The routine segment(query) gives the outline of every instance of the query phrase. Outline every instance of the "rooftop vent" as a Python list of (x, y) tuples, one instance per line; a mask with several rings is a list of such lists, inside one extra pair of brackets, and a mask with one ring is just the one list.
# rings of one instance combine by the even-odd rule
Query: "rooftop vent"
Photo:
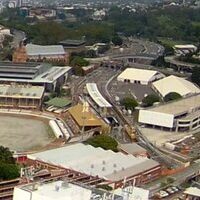
[(89, 167), (94, 168), (94, 164), (90, 164), (92, 165)]
[(59, 192), (58, 191), (60, 190), (60, 186), (56, 185), (55, 186), (55, 191)]
[(69, 182), (67, 181), (63, 181), (62, 183), (62, 187), (67, 188), (69, 187)]

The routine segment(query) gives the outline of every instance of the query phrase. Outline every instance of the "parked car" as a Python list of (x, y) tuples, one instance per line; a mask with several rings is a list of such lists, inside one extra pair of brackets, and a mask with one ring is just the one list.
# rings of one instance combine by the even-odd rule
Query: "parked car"
[(171, 188), (167, 188), (166, 191), (170, 194), (174, 194), (176, 192)]
[(179, 190), (177, 187), (173, 186), (170, 188), (176, 192), (180, 191)]
[(169, 195), (166, 191), (162, 190), (159, 192), (160, 199), (161, 198), (163, 198), (169, 196)]

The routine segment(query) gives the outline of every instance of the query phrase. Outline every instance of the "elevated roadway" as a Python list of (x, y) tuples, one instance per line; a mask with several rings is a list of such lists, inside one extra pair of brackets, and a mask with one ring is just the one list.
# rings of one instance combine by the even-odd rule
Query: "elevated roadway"
[(172, 66), (176, 66), (178, 69), (178, 71), (186, 69), (192, 70), (191, 69), (196, 66), (200, 67), (200, 65), (198, 64), (189, 63), (181, 61), (178, 60), (176, 56), (168, 56), (164, 58), (166, 60), (164, 61), (168, 63)]

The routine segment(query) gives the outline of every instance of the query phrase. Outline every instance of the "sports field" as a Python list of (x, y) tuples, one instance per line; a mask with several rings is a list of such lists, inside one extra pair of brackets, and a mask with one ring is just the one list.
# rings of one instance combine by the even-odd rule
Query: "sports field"
[(15, 116), (0, 115), (0, 145), (2, 145), (6, 147), (8, 147), (12, 150), (22, 151), (33, 150), (37, 150), (53, 141), (52, 133), (50, 128), (47, 123), (43, 121), (38, 119), (34, 119), (29, 117)]

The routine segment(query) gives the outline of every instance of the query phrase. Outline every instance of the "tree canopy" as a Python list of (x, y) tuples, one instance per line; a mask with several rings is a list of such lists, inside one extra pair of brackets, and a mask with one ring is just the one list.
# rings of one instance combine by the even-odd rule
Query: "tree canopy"
[(160, 99), (157, 95), (153, 94), (149, 94), (151, 95), (147, 95), (147, 96), (143, 98), (142, 102), (144, 107), (148, 107), (153, 105), (155, 102), (159, 102), (160, 100)]
[(112, 39), (113, 44), (117, 46), (118, 46), (122, 45), (123, 41), (122, 38), (116, 35), (116, 37), (115, 35)]
[(108, 42), (112, 40), (120, 44), (119, 39), (115, 37), (118, 33), (122, 33), (126, 36), (134, 36), (148, 38), (151, 40), (157, 40), (159, 38), (168, 38), (172, 40), (200, 42), (200, 9), (195, 9), (187, 7), (179, 7), (173, 6), (175, 7), (158, 8), (160, 7), (151, 8), (143, 12), (139, 11), (133, 12), (127, 9), (122, 9), (118, 7), (112, 7), (108, 12), (108, 16), (102, 21), (95, 22), (89, 19), (90, 14), (82, 13), (83, 10), (80, 10), (80, 14), (77, 9), (75, 14), (79, 19), (77, 22), (71, 23), (64, 21), (62, 23), (52, 22), (54, 21), (41, 22), (35, 21), (34, 24), (30, 24), (27, 18), (20, 16), (18, 9), (4, 9), (4, 12), (0, 16), (0, 24), (13, 28), (25, 31), (33, 43), (42, 44), (54, 44), (60, 41), (68, 38), (75, 39), (80, 39), (83, 35), (89, 43), (98, 42)]
[(182, 97), (179, 93), (173, 92), (168, 93), (166, 96), (165, 94), (164, 101), (167, 102), (175, 100), (181, 99)]
[(0, 146), (0, 180), (5, 180), (17, 178), (19, 175), (19, 169), (17, 165), (16, 166), (15, 161), (12, 155), (12, 154), (9, 149), (2, 146)]
[(122, 99), (120, 103), (122, 103), (120, 104), (126, 108), (124, 109), (127, 109), (134, 110), (137, 105), (138, 107), (138, 104), (136, 100), (132, 97), (126, 97)]
[(86, 142), (86, 144), (92, 145), (92, 146), (96, 147), (100, 147), (106, 150), (113, 150), (111, 151), (117, 152), (118, 150), (117, 148), (118, 144), (116, 140), (109, 136), (104, 134), (100, 134), (102, 135), (98, 135), (88, 139)]
[(89, 65), (89, 61), (88, 61), (81, 57), (77, 56), (76, 56), (74, 57), (73, 57), (70, 63), (71, 66), (77, 66), (81, 67)]
[(192, 81), (193, 82), (198, 85), (200, 86), (200, 67), (194, 67), (192, 71), (191, 79)]

